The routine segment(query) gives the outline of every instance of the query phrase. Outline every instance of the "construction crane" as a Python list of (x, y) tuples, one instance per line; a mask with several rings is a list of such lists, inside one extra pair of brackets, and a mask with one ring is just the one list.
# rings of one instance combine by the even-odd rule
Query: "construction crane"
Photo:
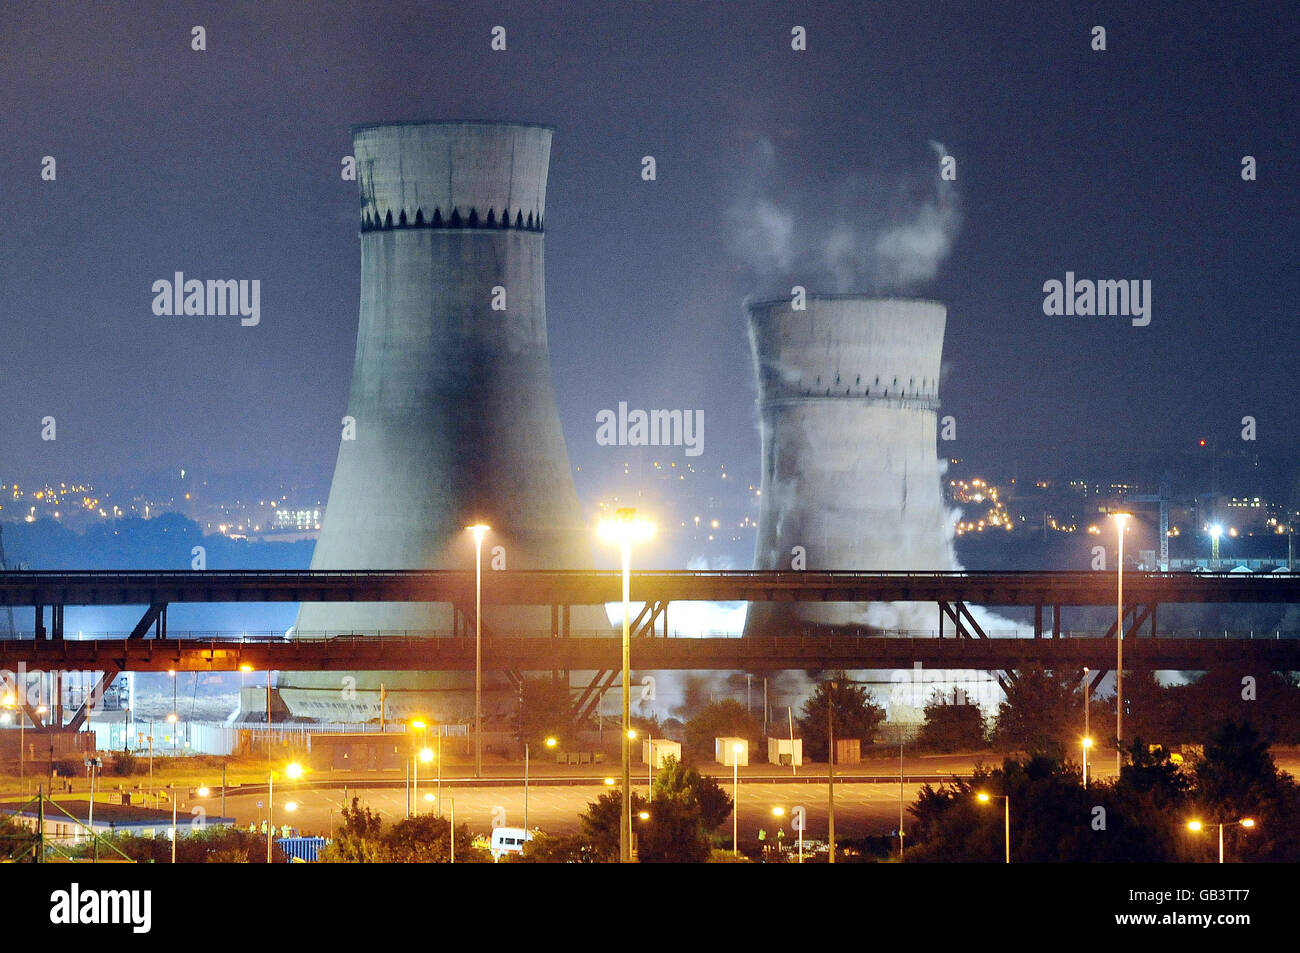
[(1169, 490), (1167, 481), (1162, 481), (1158, 494), (1131, 495), (1125, 498), (1127, 503), (1157, 503), (1159, 507), (1159, 545), (1158, 564), (1160, 572), (1169, 572)]

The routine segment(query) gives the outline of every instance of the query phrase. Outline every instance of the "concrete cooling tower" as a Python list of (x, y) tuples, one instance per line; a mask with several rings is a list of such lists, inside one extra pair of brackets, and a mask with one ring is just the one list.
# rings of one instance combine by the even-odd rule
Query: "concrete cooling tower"
[[(590, 530), (583, 525), (554, 397), (547, 342), (544, 272), (546, 192), (552, 129), (528, 123), (412, 122), (360, 126), (352, 130), (360, 196), (361, 290), (356, 355), (347, 415), (355, 421), (355, 439), (341, 440), (323, 528), (312, 559), (312, 569), (474, 569), (474, 546), (464, 527), (479, 520), (493, 527), (484, 542), (485, 585), (490, 585), (489, 552), (503, 546), (507, 569), (592, 569)], [(340, 692), (340, 673), (284, 673), (281, 693), (294, 715), (353, 720), (379, 716), (378, 685), (385, 684), (389, 717), (420, 713), (441, 719), (472, 711), (473, 674), (356, 673), (356, 696)], [(454, 609), (448, 604), (303, 604), (296, 627), (301, 634), (419, 630), (451, 635)], [(550, 630), (550, 609), (484, 609), (484, 631)]]
[[(791, 570), (800, 551), (809, 570), (948, 570), (954, 565), (936, 448), (938, 385), (946, 308), (935, 302), (850, 296), (811, 296), (805, 310), (794, 310), (788, 297), (749, 304), (750, 339), (758, 377), (762, 448), (761, 504), (755, 565), (760, 570)], [(884, 629), (934, 629), (935, 609), (912, 604), (751, 603), (745, 634), (793, 633), (808, 625), (866, 625)]]

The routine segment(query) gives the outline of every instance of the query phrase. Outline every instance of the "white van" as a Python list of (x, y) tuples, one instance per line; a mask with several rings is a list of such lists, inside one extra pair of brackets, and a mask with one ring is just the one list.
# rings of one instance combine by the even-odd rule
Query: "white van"
[(502, 855), (510, 853), (522, 853), (526, 841), (534, 839), (533, 833), (520, 828), (504, 827), (498, 827), (492, 831), (490, 850), (494, 861), (498, 861)]

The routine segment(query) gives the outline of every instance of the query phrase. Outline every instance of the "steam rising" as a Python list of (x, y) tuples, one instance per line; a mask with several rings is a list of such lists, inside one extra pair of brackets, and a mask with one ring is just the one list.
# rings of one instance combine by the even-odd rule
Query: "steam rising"
[(727, 213), (732, 227), (731, 249), (748, 266), (759, 292), (786, 294), (794, 283), (818, 290), (872, 294), (911, 293), (933, 279), (951, 252), (961, 223), (960, 205), (953, 183), (940, 179), (938, 159), (947, 153), (941, 142), (929, 142), (935, 160), (906, 172), (867, 171), (843, 178), (829, 187), (803, 188), (778, 174), (775, 147), (765, 139), (759, 145), (753, 171)]

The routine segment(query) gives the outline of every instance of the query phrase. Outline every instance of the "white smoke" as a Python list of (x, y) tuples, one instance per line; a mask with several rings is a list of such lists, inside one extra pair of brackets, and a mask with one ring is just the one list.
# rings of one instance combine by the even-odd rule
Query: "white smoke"
[(832, 185), (803, 188), (778, 175), (775, 148), (767, 139), (759, 143), (756, 166), (728, 210), (732, 251), (743, 261), (762, 290), (785, 294), (793, 283), (812, 289), (874, 294), (907, 293), (933, 279), (952, 250), (962, 220), (953, 182), (940, 179), (938, 159), (947, 153), (942, 143), (929, 142), (937, 158), (931, 165), (905, 172), (866, 171), (847, 176)]

